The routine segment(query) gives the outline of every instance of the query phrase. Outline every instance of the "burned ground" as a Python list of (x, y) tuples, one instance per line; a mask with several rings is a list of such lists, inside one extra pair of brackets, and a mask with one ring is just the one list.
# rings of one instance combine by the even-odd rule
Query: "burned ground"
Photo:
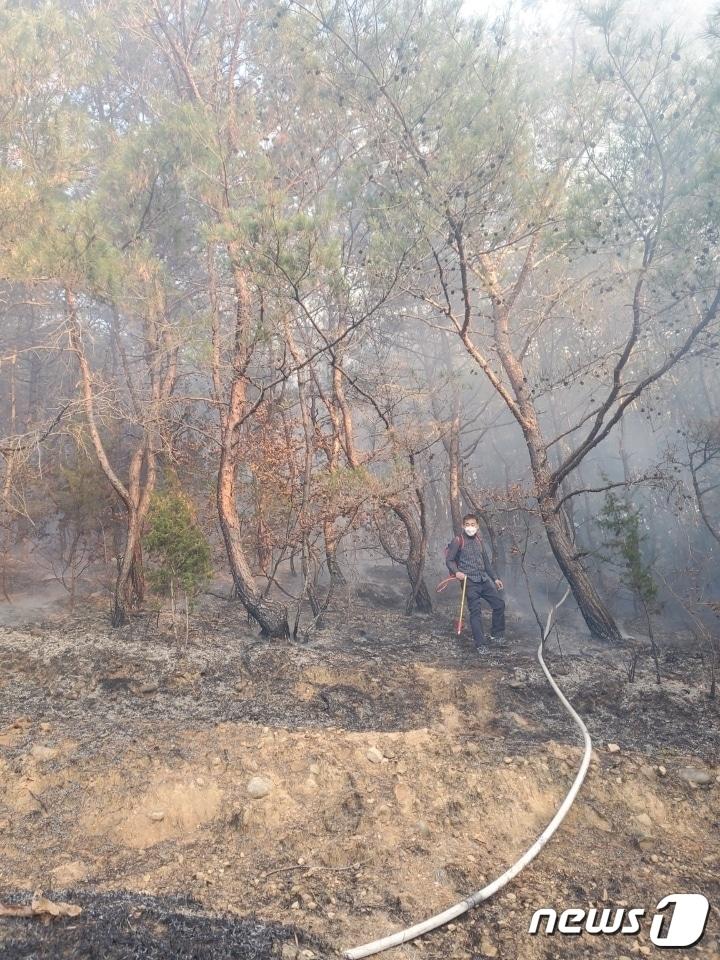
[[(536, 660), (537, 627), (511, 617), (510, 646), (479, 662), (467, 637), (452, 636), (453, 598), (442, 595), (434, 616), (407, 618), (402, 611), (402, 587), (385, 582), (338, 594), (326, 624), (303, 644), (262, 641), (232, 606), (209, 598), (196, 618), (190, 646), (181, 658), (166, 624), (109, 629), (104, 612), (88, 605), (76, 614), (5, 629), (0, 637), (2, 716), (0, 738), (0, 903), (26, 901), (33, 889), (84, 906), (80, 917), (53, 921), (7, 919), (0, 927), (0, 955), (10, 957), (184, 957), (287, 957), (304, 950), (323, 958), (417, 921), (478, 889), (516, 859), (551, 819), (582, 757), (577, 732), (545, 681)], [(635, 683), (626, 682), (627, 651), (589, 643), (566, 612), (545, 657), (564, 690), (586, 721), (596, 747), (587, 780), (567, 820), (541, 856), (499, 895), (455, 924), (397, 952), (401, 956), (536, 958), (559, 956), (618, 956), (651, 950), (645, 928), (641, 939), (528, 937), (532, 911), (541, 906), (644, 906), (649, 912), (666, 893), (695, 889), (720, 904), (718, 706), (709, 696), (708, 664), (690, 638), (662, 635), (662, 685), (654, 682), (651, 657), (642, 655)], [(714, 911), (704, 940), (687, 955), (710, 958), (718, 953), (718, 915)], [(709, 782), (693, 786), (681, 772), (698, 769)], [(252, 781), (261, 781), (263, 796), (252, 797)]]
[[(101, 957), (105, 960), (126, 960), (130, 957), (146, 960), (190, 960), (201, 957), (211, 957), (215, 960), (271, 960), (282, 956), (282, 944), (313, 946), (322, 950), (322, 944), (307, 939), (300, 929), (251, 919), (208, 914), (201, 904), (189, 897), (156, 897), (134, 893), (94, 894), (78, 890), (73, 900), (83, 907), (83, 914), (67, 923), (40, 923), (36, 920), (14, 921), (3, 940), (3, 957), (7, 960), (24, 960), (44, 956), (60, 959)], [(20, 899), (12, 896), (7, 901)]]

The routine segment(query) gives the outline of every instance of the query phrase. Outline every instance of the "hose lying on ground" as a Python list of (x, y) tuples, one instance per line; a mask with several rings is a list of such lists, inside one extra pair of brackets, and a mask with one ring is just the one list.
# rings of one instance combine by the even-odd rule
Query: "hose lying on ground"
[(473, 907), (488, 899), (522, 871), (537, 855), (556, 831), (567, 814), (583, 782), (591, 759), (592, 743), (586, 726), (563, 694), (550, 673), (543, 658), (543, 646), (550, 632), (554, 615), (570, 593), (569, 587), (562, 598), (550, 611), (537, 653), (539, 663), (552, 688), (575, 722), (582, 734), (585, 748), (581, 765), (573, 783), (563, 802), (546, 828), (528, 850), (504, 873), (490, 884), (439, 914), (413, 926), (362, 946), (346, 950), (343, 956), (349, 960), (358, 960), (402, 944), (427, 933), (455, 919)]

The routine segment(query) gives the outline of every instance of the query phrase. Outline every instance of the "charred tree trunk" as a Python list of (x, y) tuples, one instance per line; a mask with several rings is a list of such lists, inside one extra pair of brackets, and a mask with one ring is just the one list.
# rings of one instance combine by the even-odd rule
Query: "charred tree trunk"
[[(226, 429), (219, 465), (217, 491), (217, 503), (218, 515), (237, 598), (241, 601), (250, 615), (260, 624), (263, 634), (273, 637), (286, 637), (289, 632), (286, 609), (283, 605), (262, 596), (256, 587), (254, 578), (245, 554), (240, 532), (240, 521), (236, 500), (236, 483), (237, 463), (234, 448), (234, 429), (231, 424)], [(229, 420), (233, 419), (232, 400)]]
[[(68, 288), (65, 293), (69, 316), (69, 334), (71, 347), (77, 358), (80, 369), (82, 398), (86, 419), (96, 456), (102, 470), (124, 508), (126, 517), (125, 542), (115, 584), (111, 614), (111, 624), (116, 627), (126, 624), (130, 611), (142, 603), (145, 593), (141, 543), (142, 530), (155, 486), (157, 457), (154, 446), (155, 425), (145, 433), (142, 443), (134, 452), (131, 461), (127, 486), (120, 480), (109, 459), (102, 440), (96, 418), (91, 370), (83, 345), (74, 292)], [(175, 362), (172, 358), (161, 380), (156, 369), (151, 372), (152, 399), (156, 404), (164, 390), (171, 391), (175, 373)], [(129, 378), (128, 382), (138, 414), (140, 406)], [(157, 341), (152, 349), (159, 349)], [(156, 357), (150, 362), (154, 366)]]
[[(435, 394), (430, 397), (434, 416), (440, 427), (440, 434), (443, 446), (448, 459), (448, 501), (443, 506), (442, 514), (446, 515), (447, 506), (449, 505), (451, 525), (455, 536), (462, 534), (462, 524), (463, 510), (460, 493), (464, 493), (463, 487), (461, 443), (461, 406), (458, 392), (453, 390), (451, 402), (450, 419), (445, 418), (439, 397)], [(430, 362), (427, 358), (424, 365), (429, 382), (435, 378), (435, 372)], [(446, 373), (449, 381), (453, 382), (456, 374), (451, 365), (446, 362)], [(447, 343), (447, 354), (450, 355), (450, 347)]]
[[(567, 581), (590, 632), (601, 640), (620, 641), (620, 632), (612, 616), (597, 592), (590, 576), (580, 559), (568, 531), (567, 521), (560, 505), (560, 497), (557, 491), (562, 478), (552, 472), (548, 460), (548, 447), (544, 439), (528, 383), (521, 364), (513, 349), (510, 333), (510, 311), (532, 262), (534, 245), (531, 241), (523, 270), (509, 297), (505, 296), (490, 258), (485, 255), (481, 257), (483, 279), (493, 305), (493, 337), (499, 358), (512, 388), (512, 394), (490, 369), (486, 359), (469, 339), (466, 329), (463, 333), (465, 345), (485, 371), (515, 416), (522, 430), (528, 451), (536, 489), (535, 493), (550, 547)], [(467, 270), (461, 258), (461, 270)]]
[[(260, 624), (263, 635), (274, 637), (287, 637), (289, 633), (287, 609), (284, 605), (263, 596), (257, 588), (242, 542), (239, 516), (236, 497), (236, 487), (241, 428), (246, 401), (246, 369), (250, 355), (249, 342), (251, 322), (249, 292), (244, 274), (237, 264), (233, 262), (233, 276), (236, 298), (236, 310), (230, 393), (227, 411), (221, 419), (221, 444), (216, 497), (218, 515), (236, 595), (248, 612)], [(215, 364), (219, 363), (219, 330), (214, 318), (213, 332), (214, 382), (219, 385), (220, 373)]]
[(408, 614), (412, 612), (413, 608), (417, 608), (420, 612), (427, 613), (432, 612), (432, 600), (423, 575), (424, 565), (424, 556), (421, 562), (415, 555), (411, 555), (408, 559), (407, 565), (408, 575), (412, 587), (412, 591), (406, 604), (406, 611)]
[(336, 584), (345, 584), (346, 580), (343, 573), (337, 558), (337, 539), (334, 521), (329, 520), (325, 520), (323, 524), (323, 530), (326, 558), (329, 576), (332, 582)]
[(254, 480), (255, 495), (256, 525), (257, 550), (258, 562), (260, 569), (265, 576), (269, 575), (272, 563), (272, 549), (270, 545), (270, 539), (268, 526), (265, 515), (265, 506), (263, 494), (257, 479)]
[(405, 564), (411, 586), (411, 592), (406, 605), (406, 610), (409, 614), (415, 607), (422, 612), (432, 612), (432, 601), (424, 577), (424, 568), (426, 548), (426, 538), (421, 524), (417, 520), (410, 508), (404, 505), (395, 503), (391, 505), (392, 510), (404, 526), (407, 534), (409, 547), (408, 554)]
[[(0, 496), (0, 518), (4, 521), (2, 533), (3, 537), (0, 577), (0, 589), (6, 601), (11, 603), (8, 581), (8, 569), (12, 538), (9, 506), (12, 487), (15, 461), (15, 452), (11, 450), (3, 454), (5, 465), (2, 492)], [(17, 348), (12, 353), (10, 360), (11, 369), (10, 376), (10, 414), (9, 418), (10, 436), (15, 438), (17, 426), (16, 380)], [(7, 512), (7, 521), (3, 515)]]
[[(136, 507), (127, 512), (127, 528), (125, 548), (119, 567), (115, 585), (111, 618), (112, 627), (118, 627), (127, 623), (130, 611), (140, 604), (144, 595), (144, 578), (141, 562), (138, 567), (137, 559), (140, 554), (140, 521)], [(142, 594), (136, 594), (136, 584), (141, 586)]]
[(565, 520), (557, 511), (557, 504), (550, 498), (540, 502), (540, 510), (548, 541), (554, 556), (570, 587), (582, 615), (591, 633), (602, 640), (615, 641), (620, 640), (620, 634), (616, 624), (597, 592), (588, 571), (577, 556), (576, 548), (569, 536)]

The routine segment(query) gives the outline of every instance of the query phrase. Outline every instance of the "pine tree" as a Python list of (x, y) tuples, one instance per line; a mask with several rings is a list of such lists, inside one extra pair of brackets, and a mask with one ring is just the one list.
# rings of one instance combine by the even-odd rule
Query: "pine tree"
[(146, 549), (155, 563), (149, 577), (151, 584), (160, 594), (171, 597), (173, 631), (177, 637), (175, 618), (177, 589), (181, 589), (184, 595), (186, 632), (185, 637), (186, 644), (189, 636), (189, 611), (192, 599), (196, 597), (204, 583), (211, 575), (211, 553), (209, 544), (195, 518), (190, 501), (185, 495), (175, 489), (153, 495), (149, 516), (149, 529), (145, 541)]
[[(646, 618), (656, 670), (656, 680), (660, 683), (660, 674), (658, 656), (652, 627), (651, 614), (657, 595), (657, 586), (654, 581), (650, 564), (645, 561), (642, 550), (642, 545), (646, 537), (642, 530), (642, 516), (639, 509), (627, 501), (616, 496), (612, 491), (607, 491), (598, 524), (608, 537), (605, 542), (618, 559), (624, 574), (624, 581), (642, 606)], [(637, 655), (635, 653), (628, 673), (629, 679), (634, 680)]]

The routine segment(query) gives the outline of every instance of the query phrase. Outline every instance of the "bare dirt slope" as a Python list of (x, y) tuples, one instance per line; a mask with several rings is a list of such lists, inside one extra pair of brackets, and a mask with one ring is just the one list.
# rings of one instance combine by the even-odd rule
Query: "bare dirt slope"
[[(549, 821), (571, 782), (582, 755), (576, 730), (547, 685), (535, 660), (537, 627), (516, 621), (509, 631), (512, 646), (480, 662), (467, 637), (452, 637), (450, 597), (432, 618), (406, 619), (397, 603), (399, 588), (378, 585), (339, 595), (326, 628), (301, 645), (260, 641), (234, 608), (209, 599), (198, 617), (190, 647), (180, 660), (170, 632), (138, 625), (113, 632), (99, 609), (0, 630), (0, 903), (27, 903), (33, 890), (83, 906), (83, 915), (45, 925), (38, 919), (0, 920), (0, 957), (253, 957), (329, 956), (422, 919), (476, 890), (515, 860)], [(719, 958), (720, 921), (720, 726), (717, 703), (707, 698), (706, 667), (681, 638), (664, 638), (663, 684), (654, 684), (650, 659), (642, 659), (634, 685), (624, 679), (625, 654), (614, 656), (563, 628), (560, 644), (550, 643), (547, 660), (589, 728), (596, 748), (587, 780), (571, 814), (548, 848), (505, 891), (452, 926), (394, 952), (398, 957), (477, 958), (611, 957), (665, 954), (641, 937), (530, 937), (526, 931), (535, 908), (638, 906), (648, 910), (670, 892), (702, 892), (715, 904), (703, 941), (676, 957)], [(709, 781), (696, 787), (683, 778), (689, 766)]]

